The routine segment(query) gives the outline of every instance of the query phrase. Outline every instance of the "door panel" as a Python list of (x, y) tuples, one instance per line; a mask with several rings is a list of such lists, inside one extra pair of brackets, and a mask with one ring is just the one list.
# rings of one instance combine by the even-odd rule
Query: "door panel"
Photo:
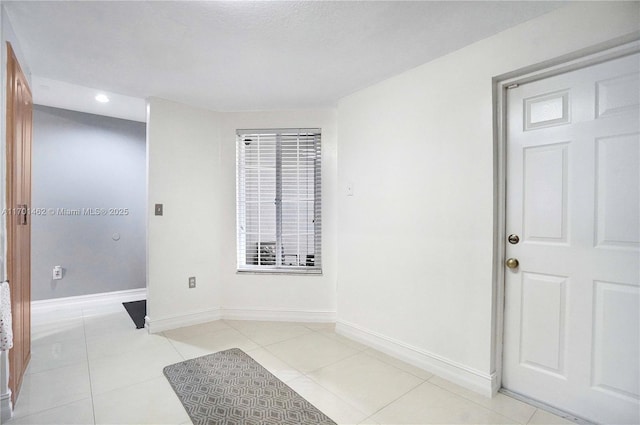
[(635, 133), (630, 135), (622, 135), (597, 139), (596, 144), (596, 193), (597, 211), (596, 246), (604, 248), (610, 248), (614, 247), (635, 249), (639, 247), (640, 224), (637, 219), (640, 215), (640, 179), (638, 175), (640, 156), (640, 146), (637, 142), (639, 135)]
[(566, 327), (566, 286), (567, 281), (566, 277), (528, 273), (522, 273), (522, 310), (520, 352), (520, 363), (530, 368), (561, 376), (565, 375)]
[(640, 95), (638, 83), (640, 74), (640, 55), (635, 54), (508, 89), (507, 95), (507, 214), (506, 233), (521, 236), (518, 244), (506, 243), (506, 256), (519, 259), (519, 267), (505, 270), (505, 315), (503, 373), (503, 387), (594, 422), (605, 423), (640, 423), (640, 147)]
[(30, 359), (30, 317), (31, 289), (30, 268), (30, 241), (31, 235), (30, 218), (28, 210), (31, 206), (31, 155), (32, 133), (32, 98), (28, 84), (10, 45), (8, 43), (7, 74), (7, 209), (9, 213), (6, 215), (7, 235), (7, 272), (12, 295), (12, 306), (14, 346), (9, 352), (9, 387), (12, 392), (12, 401), (15, 405), (26, 368)]
[(640, 394), (638, 375), (640, 375), (640, 361), (631, 350), (620, 349), (629, 345), (636, 346), (640, 343), (640, 321), (629, 321), (640, 309), (640, 292), (637, 286), (628, 285), (610, 282), (595, 282), (594, 311), (595, 319), (593, 351), (594, 355), (593, 368), (593, 386), (606, 391), (610, 391), (624, 397), (638, 398)]
[(597, 103), (597, 118), (620, 113), (631, 112), (638, 108), (639, 100), (637, 94), (640, 90), (640, 81), (639, 74), (635, 73), (631, 73), (626, 75), (617, 76), (613, 78), (599, 81), (596, 83)]
[(567, 231), (567, 169), (568, 143), (560, 143), (559, 144), (528, 147), (524, 149), (524, 168), (523, 191), (524, 195), (523, 228), (524, 239), (528, 241), (538, 241), (562, 243), (566, 243)]

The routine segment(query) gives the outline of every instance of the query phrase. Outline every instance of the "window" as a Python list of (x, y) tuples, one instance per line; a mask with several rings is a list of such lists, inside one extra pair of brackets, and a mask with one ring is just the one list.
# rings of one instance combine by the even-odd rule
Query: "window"
[(237, 130), (237, 250), (238, 270), (245, 271), (321, 273), (321, 134), (320, 129), (283, 129), (279, 130)]

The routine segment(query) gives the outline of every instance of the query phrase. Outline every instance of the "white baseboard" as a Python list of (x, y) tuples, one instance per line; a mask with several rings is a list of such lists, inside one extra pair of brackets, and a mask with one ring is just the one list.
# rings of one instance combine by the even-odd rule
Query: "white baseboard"
[(9, 391), (5, 394), (0, 394), (0, 423), (3, 423), (9, 420), (12, 416), (11, 390), (7, 390)]
[(231, 308), (226, 307), (222, 309), (222, 315), (224, 319), (235, 320), (249, 320), (272, 321), (307, 322), (331, 323), (335, 322), (336, 315), (336, 311), (320, 311), (298, 310), (274, 309), (253, 309)]
[(93, 307), (97, 305), (106, 304), (114, 304), (145, 299), (147, 295), (146, 287), (137, 289), (117, 291), (79, 296), (32, 301), (31, 306), (32, 312), (36, 313), (54, 310), (61, 310), (73, 308)]
[(357, 325), (343, 321), (338, 321), (336, 325), (336, 332), (340, 334), (369, 346), (450, 381), (488, 397), (493, 397), (497, 385), (495, 374), (487, 374), (437, 355), (361, 327)]
[(157, 333), (178, 328), (223, 319), (220, 308), (215, 309), (207, 310), (157, 319), (150, 318), (149, 316), (145, 317), (145, 326), (149, 333)]
[(218, 308), (214, 309), (156, 319), (151, 317), (145, 317), (147, 331), (151, 333), (157, 333), (181, 327), (194, 325), (222, 319), (235, 320), (289, 321), (290, 322), (310, 322), (333, 323), (335, 320), (335, 312), (331, 311), (276, 310), (270, 309), (258, 309)]

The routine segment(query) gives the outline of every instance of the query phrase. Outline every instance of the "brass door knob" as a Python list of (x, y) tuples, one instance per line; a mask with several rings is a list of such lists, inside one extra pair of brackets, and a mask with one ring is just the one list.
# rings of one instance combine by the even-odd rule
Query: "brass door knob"
[(515, 258), (510, 258), (506, 260), (506, 266), (511, 269), (514, 269), (518, 267), (519, 265), (519, 261)]

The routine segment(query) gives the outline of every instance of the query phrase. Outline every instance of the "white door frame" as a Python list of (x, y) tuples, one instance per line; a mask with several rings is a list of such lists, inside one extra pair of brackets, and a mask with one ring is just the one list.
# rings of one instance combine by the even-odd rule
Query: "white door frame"
[(493, 116), (494, 138), (494, 200), (493, 295), (493, 318), (492, 341), (493, 351), (492, 355), (493, 395), (502, 388), (503, 367), (502, 363), (503, 351), (505, 276), (506, 204), (506, 133), (506, 98), (508, 87), (517, 84), (522, 84), (539, 80), (599, 63), (640, 52), (640, 32), (632, 34), (590, 47), (579, 51), (495, 77), (493, 83), (494, 112)]

